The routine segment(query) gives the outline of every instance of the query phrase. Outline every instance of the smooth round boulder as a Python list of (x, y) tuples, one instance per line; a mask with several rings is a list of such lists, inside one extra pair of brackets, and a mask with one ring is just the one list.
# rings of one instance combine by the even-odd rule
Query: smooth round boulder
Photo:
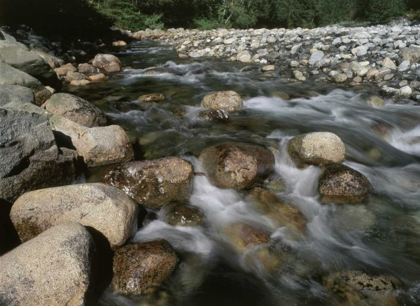
[(361, 173), (353, 169), (341, 164), (331, 164), (326, 166), (325, 170), (319, 181), (318, 189), (321, 196), (321, 200), (324, 202), (351, 203), (359, 203), (365, 201), (373, 191), (373, 188), (368, 179)]
[(10, 215), (12, 221), (19, 235), (20, 239), (24, 242), (29, 240), (37, 236), (44, 231), (56, 225), (71, 221), (77, 222), (85, 226), (93, 228), (105, 236), (113, 248), (123, 245), (128, 239), (134, 235), (137, 228), (138, 205), (122, 191), (111, 186), (99, 183), (92, 184), (81, 184), (38, 190), (27, 193), (23, 195), (13, 204)]
[(100, 73), (99, 69), (94, 67), (90, 64), (86, 63), (81, 63), (83, 64), (79, 64), (77, 69), (79, 73), (81, 73), (87, 76), (95, 75)]
[(192, 206), (187, 204), (177, 202), (173, 202), (168, 204), (164, 206), (165, 222), (173, 226), (201, 226), (204, 222), (204, 216), (202, 210), (197, 207)]
[(239, 94), (234, 91), (224, 91), (206, 95), (203, 99), (202, 103), (203, 107), (210, 108), (215, 110), (236, 111), (243, 107), (243, 99)]
[(0, 258), (0, 304), (11, 306), (25, 305), (29, 306), (50, 305), (63, 305), (72, 306), (89, 305), (93, 302), (91, 295), (94, 284), (94, 267), (92, 261), (96, 257), (94, 241), (88, 231), (81, 224), (71, 222), (56, 226), (46, 231), (37, 237), (19, 246)]
[(84, 126), (89, 127), (93, 127), (102, 126), (106, 125), (107, 121), (105, 113), (95, 106), (87, 101), (79, 97), (70, 94), (64, 93), (56, 93), (48, 100), (43, 104), (43, 108), (57, 115), (62, 116), (72, 121)]
[(170, 276), (177, 266), (178, 262), (178, 258), (172, 246), (165, 240), (158, 240), (156, 241), (144, 242), (136, 244), (130, 244), (117, 250), (114, 257), (113, 266), (113, 272), (112, 289), (123, 295), (132, 296), (143, 294), (148, 294), (152, 293), (160, 286), (162, 282)]
[(143, 102), (156, 102), (163, 101), (167, 98), (162, 94), (158, 93), (151, 93), (153, 94), (148, 94), (140, 96), (137, 100)]
[(92, 63), (93, 66), (104, 71), (106, 73), (112, 73), (121, 71), (121, 63), (119, 59), (115, 56), (110, 54), (100, 54), (96, 55)]
[(144, 161), (136, 161), (122, 164), (107, 170), (104, 175), (104, 182), (122, 190), (141, 205), (153, 209), (159, 209), (169, 202), (176, 201), (182, 202), (188, 200), (191, 194), (192, 180), (194, 169), (190, 163), (178, 157), (168, 157), (159, 159)]
[(85, 164), (89, 167), (95, 167), (129, 161), (134, 158), (134, 151), (126, 132), (119, 126), (115, 125), (103, 127), (95, 127), (89, 128), (78, 124), (61, 116), (54, 115), (50, 119), (50, 123), (58, 142), (64, 147), (75, 148), (78, 154), (82, 157)]
[(345, 161), (345, 146), (341, 139), (335, 134), (328, 132), (316, 132), (297, 136), (290, 140), (287, 146), (287, 150), (290, 157), (299, 168), (302, 168), (308, 165), (312, 165), (321, 166), (333, 163), (339, 163)]
[(264, 179), (270, 175), (273, 169), (275, 161), (274, 156), (270, 151), (260, 146), (243, 143), (223, 143), (205, 149), (201, 154), (199, 159), (210, 181), (219, 188), (234, 189), (240, 190), (251, 187), (256, 183)]

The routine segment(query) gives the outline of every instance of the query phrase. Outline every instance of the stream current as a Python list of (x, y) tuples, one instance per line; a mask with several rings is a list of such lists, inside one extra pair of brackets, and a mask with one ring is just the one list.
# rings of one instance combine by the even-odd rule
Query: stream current
[[(395, 105), (388, 99), (384, 107), (371, 107), (366, 104), (367, 95), (376, 94), (377, 89), (367, 85), (349, 88), (328, 84), (285, 83), (278, 77), (260, 73), (260, 66), (210, 59), (179, 59), (171, 48), (156, 42), (141, 41), (114, 52), (128, 69), (112, 76), (105, 82), (77, 88), (66, 87), (66, 91), (86, 99), (105, 111), (111, 124), (120, 125), (126, 130), (136, 150), (136, 159), (140, 160), (179, 155), (193, 164), (196, 172), (203, 172), (196, 156), (205, 148), (218, 143), (238, 141), (262, 145), (272, 150), (276, 157), (274, 177), (264, 183), (280, 199), (297, 207), (307, 220), (306, 231), (297, 237), (289, 235), (286, 227), (278, 228), (265, 216), (252, 209), (248, 202), (245, 191), (223, 190), (212, 185), (205, 176), (196, 175), (193, 180), (193, 192), (188, 204), (201, 208), (206, 218), (206, 225), (198, 227), (174, 227), (164, 223), (158, 212), (157, 219), (140, 228), (132, 242), (148, 241), (163, 238), (170, 242), (183, 259), (174, 274), (157, 293), (151, 296), (130, 298), (106, 291), (98, 302), (103, 306), (126, 305), (244, 306), (249, 305), (339, 305), (338, 299), (322, 287), (321, 276), (338, 271), (352, 270), (395, 277), (402, 284), (396, 292), (400, 305), (420, 305), (420, 107), (412, 105)], [(312, 166), (302, 170), (295, 167), (286, 152), (286, 144), (293, 136), (316, 131), (326, 131), (336, 133), (346, 145), (346, 165), (364, 174), (374, 187), (375, 193), (366, 203), (354, 205), (320, 204), (317, 188), (322, 169)], [(271, 246), (284, 252), (281, 268), (269, 272), (255, 254), (258, 248), (240, 254), (233, 252), (229, 246), (231, 242), (221, 229), (237, 220), (256, 225), (271, 233)], [(206, 94), (224, 90), (235, 90), (244, 97), (244, 108), (231, 114), (228, 122), (209, 122), (198, 119), (201, 100)], [(154, 103), (138, 102), (138, 96), (151, 93), (163, 93), (166, 97), (165, 101)], [(100, 182), (104, 168), (90, 169), (86, 182)], [(151, 68), (155, 71), (154, 75), (145, 75)]]

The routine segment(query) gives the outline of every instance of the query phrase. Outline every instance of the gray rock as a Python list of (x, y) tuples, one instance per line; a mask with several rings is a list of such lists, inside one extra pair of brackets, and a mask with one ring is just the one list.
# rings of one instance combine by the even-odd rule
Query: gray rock
[(106, 116), (101, 110), (92, 104), (85, 100), (79, 97), (69, 94), (63, 93), (53, 94), (53, 96), (43, 104), (43, 107), (50, 112), (57, 115), (62, 116), (72, 121), (84, 126), (89, 127), (93, 127), (102, 126), (106, 125), (107, 121)]
[(0, 61), (0, 85), (18, 85), (32, 89), (35, 95), (35, 99), (37, 104), (39, 105), (46, 101), (51, 95), (47, 89), (42, 85), (40, 81), (26, 73), (14, 68), (7, 64)]
[(345, 146), (341, 139), (335, 134), (328, 132), (317, 132), (306, 134), (295, 137), (289, 141), (287, 148), (289, 155), (298, 167), (303, 167), (307, 165), (315, 165), (319, 166), (328, 164), (341, 162), (345, 160)]
[(66, 79), (68, 82), (77, 81), (85, 80), (89, 80), (89, 78), (85, 75), (81, 73), (72, 71), (68, 71), (66, 74)]
[(218, 187), (222, 188), (241, 189), (251, 187), (256, 183), (266, 178), (272, 172), (274, 164), (274, 155), (268, 150), (260, 146), (243, 143), (223, 143), (205, 149), (201, 154), (199, 159), (208, 176), (209, 180)]
[(0, 257), (0, 304), (11, 306), (26, 305), (30, 306), (47, 305), (64, 305), (73, 306), (88, 305), (92, 302), (90, 294), (93, 287), (94, 273), (92, 261), (95, 255), (95, 247), (92, 237), (84, 227), (77, 223), (71, 222), (54, 227), (6, 254)]
[(154, 160), (142, 161), (137, 161), (123, 164), (107, 170), (104, 176), (104, 182), (120, 189), (143, 206), (153, 209), (158, 209), (167, 203), (174, 201), (182, 202), (189, 199), (191, 192), (194, 169), (190, 163), (178, 157), (169, 157)]
[(34, 104), (35, 102), (35, 98), (32, 90), (28, 88), (16, 85), (0, 85), (0, 107), (6, 106), (7, 104), (12, 103), (30, 103)]
[(223, 110), (207, 110), (205, 111), (201, 111), (199, 114), (199, 118), (206, 121), (225, 121), (229, 120), (229, 117), (228, 112), (227, 112)]
[(88, 76), (98, 74), (100, 73), (100, 69), (93, 67), (91, 64), (85, 63), (78, 65), (78, 72), (79, 72)]
[(411, 65), (409, 60), (406, 60), (402, 62), (398, 67), (398, 71), (402, 72), (406, 71), (410, 68), (410, 64)]
[(61, 154), (56, 145), (55, 139), (50, 126), (46, 117), (36, 113), (5, 109), (0, 109), (0, 154), (2, 157), (0, 160), (0, 198), (12, 202), (23, 193), (33, 190), (43, 188), (71, 184), (75, 179), (76, 175), (76, 171), (74, 163), (76, 158), (73, 151), (67, 150), (63, 150)]
[(19, 47), (10, 47), (6, 48), (0, 48), (0, 61), (1, 61), (36, 78), (46, 85), (54, 87), (60, 86), (59, 81), (54, 71), (47, 62), (36, 53)]
[(397, 70), (397, 66), (396, 65), (390, 58), (386, 57), (382, 62), (382, 66), (387, 68), (395, 70), (396, 68)]
[(123, 245), (128, 239), (134, 235), (137, 229), (137, 223), (138, 205), (127, 196), (123, 191), (108, 185), (97, 183), (95, 184), (80, 184), (32, 191), (24, 194), (13, 204), (10, 216), (15, 228), (19, 235), (21, 241), (25, 242), (37, 236), (46, 230), (54, 226), (71, 221), (77, 222), (85, 226), (93, 228), (101, 233), (106, 237), (113, 248)]
[(409, 62), (413, 64), (416, 63), (420, 63), (420, 48), (407, 48), (402, 50), (402, 57), (404, 61), (406, 60), (411, 61)]
[(119, 126), (114, 125), (105, 127), (98, 127), (88, 128), (60, 116), (52, 116), (50, 119), (51, 126), (56, 136), (63, 146), (76, 149), (77, 153), (81, 156), (88, 167), (92, 167), (129, 161), (134, 158), (134, 151), (127, 135), (123, 129)]
[(97, 55), (96, 55), (92, 63), (93, 66), (99, 69), (100, 69), (106, 73), (112, 73), (121, 71), (121, 63), (119, 59), (115, 56), (110, 54), (99, 54)]
[(320, 51), (316, 51), (314, 52), (313, 52), (309, 60), (309, 65), (317, 67), (320, 67), (322, 59), (323, 59), (325, 55), (324, 52)]
[(252, 62), (252, 55), (247, 51), (244, 51), (240, 52), (237, 56), (237, 60), (244, 63), (248, 63)]

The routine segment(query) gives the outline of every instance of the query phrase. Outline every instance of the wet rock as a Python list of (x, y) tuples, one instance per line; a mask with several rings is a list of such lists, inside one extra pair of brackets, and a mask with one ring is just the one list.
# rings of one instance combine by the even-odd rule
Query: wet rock
[(84, 160), (88, 167), (92, 167), (128, 161), (134, 159), (134, 151), (127, 135), (121, 127), (115, 125), (104, 127), (98, 127), (88, 128), (60, 116), (53, 116), (50, 120), (51, 126), (59, 142), (64, 146), (75, 148), (77, 152)]
[(243, 143), (223, 143), (205, 149), (201, 154), (199, 159), (204, 169), (207, 173), (209, 180), (218, 187), (223, 188), (242, 189), (251, 187), (257, 182), (267, 177), (272, 171), (274, 164), (274, 156), (270, 151), (260, 146)]
[(29, 51), (19, 47), (10, 47), (6, 48), (0, 48), (0, 61), (1, 61), (9, 65), (34, 77), (39, 80), (44, 84), (54, 87), (60, 87), (61, 85), (54, 70), (50, 67), (48, 63), (37, 54), (35, 52)]
[(170, 276), (177, 266), (178, 260), (177, 256), (171, 245), (166, 240), (158, 240), (156, 241), (144, 242), (137, 244), (131, 244), (117, 250), (114, 257), (113, 270), (114, 274), (112, 282), (112, 289), (122, 294), (130, 296), (153, 293), (162, 283), (166, 279)]
[(178, 157), (169, 157), (154, 160), (142, 161), (137, 161), (123, 164), (107, 170), (104, 175), (104, 182), (123, 190), (132, 198), (142, 205), (149, 208), (158, 209), (167, 203), (174, 201), (182, 202), (189, 199), (191, 192), (191, 186), (194, 169), (190, 163)]
[(342, 164), (331, 164), (326, 166), (325, 170), (319, 181), (319, 191), (324, 202), (353, 203), (357, 203), (362, 202), (367, 199), (373, 190), (373, 188), (367, 178), (361, 173)]
[(300, 81), (305, 81), (306, 79), (306, 78), (302, 72), (298, 70), (294, 70), (296, 71), (293, 71), (294, 78)]
[(89, 76), (89, 80), (93, 82), (97, 82), (104, 81), (108, 78), (102, 73), (98, 73), (100, 74), (91, 75)]
[(385, 105), (385, 101), (381, 98), (377, 96), (371, 96), (367, 98), (367, 105), (369, 106), (376, 107), (380, 107)]
[(75, 161), (76, 157), (73, 151), (67, 150), (59, 150), (57, 146), (47, 118), (41, 115), (30, 112), (7, 109), (0, 109), (0, 156), (3, 156), (0, 160), (0, 198), (12, 202), (22, 194), (28, 191), (43, 188), (63, 185), (72, 183), (76, 176)]
[(337, 73), (339, 74), (334, 75), (334, 78), (335, 82), (339, 83), (343, 83), (344, 82), (348, 80), (346, 79), (348, 79), (346, 74), (342, 73)]
[[(100, 73), (99, 69), (94, 67), (91, 64), (85, 63), (78, 65), (78, 72), (83, 74), (87, 76), (95, 75)], [(77, 70), (71, 70), (74, 72)]]
[(127, 46), (127, 43), (125, 41), (119, 40), (121, 41), (116, 41), (112, 42), (112, 46), (115, 47), (123, 47)]
[(92, 238), (87, 230), (78, 223), (71, 222), (54, 227), (11, 251), (0, 258), (0, 305), (26, 305), (30, 306), (47, 305), (64, 305), (73, 306), (88, 305), (92, 302), (90, 298), (90, 293), (94, 283), (94, 273), (92, 261), (95, 255), (95, 246)]
[(85, 86), (89, 84), (90, 82), (90, 80), (84, 79), (82, 80), (72, 80), (70, 83), (71, 86)]
[(148, 76), (157, 76), (163, 74), (163, 72), (160, 72), (156, 70), (152, 69), (151, 69), (149, 70), (148, 70), (142, 73), (143, 75)]
[(335, 272), (323, 278), (323, 284), (326, 289), (336, 295), (340, 302), (341, 302), (345, 305), (366, 305), (381, 306), (385, 305), (390, 306), (394, 306), (398, 305), (394, 291), (396, 289), (398, 281), (391, 277), (384, 275), (375, 276), (366, 274), (358, 271), (345, 271), (343, 272)]
[(344, 144), (338, 136), (332, 133), (326, 132), (316, 132), (297, 136), (290, 140), (287, 147), (288, 154), (298, 167), (304, 167), (308, 165), (313, 165), (320, 166), (332, 163), (339, 163), (345, 160), (345, 148)]
[(63, 93), (54, 94), (54, 95), (42, 105), (47, 110), (57, 115), (62, 116), (72, 121), (84, 126), (89, 127), (93, 127), (102, 126), (106, 125), (107, 121), (106, 116), (101, 110), (92, 104), (85, 100), (79, 97), (69, 94)]
[(7, 106), (7, 104), (12, 103), (30, 103), (34, 104), (35, 102), (35, 98), (32, 90), (28, 88), (22, 86), (14, 85), (0, 85), (0, 107)]
[(47, 91), (40, 81), (26, 73), (16, 69), (12, 67), (7, 64), (0, 61), (0, 85), (17, 85), (29, 88), (34, 92), (36, 104), (40, 105), (48, 99), (51, 95), (48, 90)]
[(137, 223), (138, 205), (133, 201), (122, 191), (111, 186), (99, 183), (93, 184), (80, 184), (32, 191), (24, 194), (13, 204), (10, 216), (20, 238), (23, 242), (27, 241), (37, 236), (44, 231), (56, 225), (71, 221), (77, 222), (85, 226), (93, 228), (103, 234), (108, 240), (111, 246), (115, 248), (124, 244), (137, 231)]
[(198, 208), (193, 206), (177, 202), (173, 202), (175, 203), (170, 203), (165, 205), (163, 209), (165, 214), (165, 222), (173, 226), (199, 226), (204, 223), (204, 219), (203, 212)]
[(199, 114), (199, 118), (206, 121), (225, 121), (229, 120), (229, 116), (227, 111), (223, 110), (207, 110), (205, 111), (201, 111)]
[(247, 51), (243, 51), (239, 53), (238, 52), (237, 59), (237, 60), (243, 63), (248, 63), (252, 62), (252, 55)]
[(75, 67), (70, 63), (63, 65), (58, 68), (56, 68), (54, 69), (56, 73), (60, 76), (66, 76), (68, 72), (76, 72), (77, 70), (77, 68)]
[(78, 72), (68, 71), (66, 75), (66, 79), (68, 82), (77, 81), (85, 80), (89, 80), (89, 78), (85, 75), (81, 73)]
[(265, 231), (257, 228), (251, 225), (242, 222), (238, 222), (228, 226), (224, 229), (224, 233), (229, 239), (233, 246), (237, 251), (242, 252), (246, 251), (247, 249), (251, 249), (261, 245), (268, 244), (270, 241), (270, 235)]
[(119, 59), (115, 56), (110, 54), (100, 54), (96, 55), (92, 63), (93, 66), (102, 70), (106, 73), (112, 73), (121, 71), (121, 63)]
[(267, 190), (259, 187), (257, 187), (252, 189), (248, 196), (255, 204), (255, 208), (257, 212), (266, 216), (274, 223), (276, 227), (287, 227), (298, 232), (302, 233), (305, 231), (307, 222), (305, 218), (301, 212), (293, 205), (280, 202), (274, 194)]
[(382, 66), (393, 70), (396, 70), (397, 68), (396, 64), (389, 58), (387, 57), (381, 62)]
[(264, 66), (260, 69), (264, 72), (271, 71), (273, 71), (275, 70), (275, 66), (273, 65), (265, 65), (267, 66)]
[(236, 111), (243, 107), (243, 99), (239, 94), (234, 91), (225, 91), (219, 92), (213, 94), (209, 94), (204, 97), (202, 103), (203, 107), (210, 108), (215, 110)]
[(146, 102), (156, 102), (163, 101), (167, 98), (162, 94), (158, 93), (151, 93), (153, 94), (148, 94), (140, 96), (137, 100), (139, 101)]

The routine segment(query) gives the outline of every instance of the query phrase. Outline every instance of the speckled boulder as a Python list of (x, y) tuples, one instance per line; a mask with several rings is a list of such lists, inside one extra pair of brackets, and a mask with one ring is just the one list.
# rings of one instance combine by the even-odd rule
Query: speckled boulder
[(122, 294), (130, 296), (153, 293), (157, 288), (176, 268), (178, 261), (177, 255), (170, 244), (164, 240), (145, 242), (137, 244), (131, 244), (117, 250), (114, 257), (113, 268), (113, 272), (112, 289)]
[(229, 116), (227, 111), (223, 110), (204, 110), (206, 111), (201, 111), (199, 114), (199, 118), (206, 121), (227, 121), (229, 120)]
[(270, 235), (265, 231), (248, 224), (240, 222), (237, 222), (226, 227), (223, 232), (227, 236), (234, 247), (238, 252), (243, 252), (247, 249), (253, 248), (257, 246), (266, 244), (270, 242)]
[(13, 205), (10, 215), (12, 221), (22, 241), (28, 241), (53, 226), (70, 221), (77, 222), (85, 226), (91, 227), (101, 233), (106, 237), (113, 248), (123, 245), (134, 234), (137, 229), (137, 225), (138, 205), (128, 197), (125, 193), (118, 189), (111, 186), (99, 183), (93, 184), (79, 184), (54, 188), (50, 188), (29, 192), (20, 197)]
[(164, 206), (165, 218), (165, 222), (173, 226), (198, 226), (204, 224), (204, 219), (203, 212), (197, 207), (177, 202), (173, 202), (175, 203), (170, 203)]
[(211, 182), (220, 188), (241, 189), (252, 187), (257, 182), (267, 177), (272, 172), (275, 160), (273, 154), (268, 150), (260, 146), (243, 143), (223, 143), (205, 149), (201, 154), (199, 159)]
[(216, 110), (237, 111), (243, 107), (243, 99), (239, 94), (234, 91), (225, 91), (219, 92), (213, 94), (209, 94), (204, 97), (202, 103), (203, 107), (210, 108)]
[(367, 199), (373, 190), (373, 188), (367, 178), (361, 173), (342, 164), (332, 164), (327, 166), (319, 181), (318, 189), (321, 196), (322, 201), (327, 202), (352, 203), (357, 203), (362, 202)]
[(107, 170), (104, 175), (104, 182), (121, 189), (143, 206), (154, 209), (158, 209), (167, 203), (174, 201), (185, 201), (190, 197), (192, 180), (194, 169), (190, 163), (178, 157), (168, 157), (154, 160), (129, 162)]
[(51, 228), (35, 238), (21, 245), (0, 258), (0, 305), (15, 306), (24, 305), (29, 306), (50, 305), (55, 306), (64, 305), (71, 306), (92, 305), (91, 294), (94, 278), (94, 272), (92, 260), (96, 255), (94, 242), (88, 231), (81, 224), (70, 222)]
[(336, 272), (326, 276), (323, 279), (323, 286), (330, 292), (344, 305), (353, 305), (392, 306), (397, 306), (398, 304), (394, 290), (396, 290), (399, 284), (398, 280), (392, 277), (384, 275), (371, 275), (358, 271), (345, 271), (341, 272)]
[(106, 73), (112, 73), (121, 71), (121, 63), (119, 59), (115, 56), (110, 54), (99, 54), (97, 55), (96, 55), (92, 63), (93, 66), (99, 69), (100, 69)]
[(298, 167), (304, 167), (308, 165), (313, 165), (320, 166), (332, 163), (339, 163), (345, 160), (345, 146), (341, 139), (335, 134), (327, 132), (317, 132), (306, 134), (295, 137), (289, 141), (287, 148), (289, 155)]
[(89, 127), (93, 127), (102, 126), (106, 125), (107, 121), (106, 116), (103, 111), (87, 101), (79, 97), (70, 94), (64, 93), (55, 94), (48, 100), (42, 106), (47, 110), (57, 115), (62, 116), (72, 121), (84, 126)]

